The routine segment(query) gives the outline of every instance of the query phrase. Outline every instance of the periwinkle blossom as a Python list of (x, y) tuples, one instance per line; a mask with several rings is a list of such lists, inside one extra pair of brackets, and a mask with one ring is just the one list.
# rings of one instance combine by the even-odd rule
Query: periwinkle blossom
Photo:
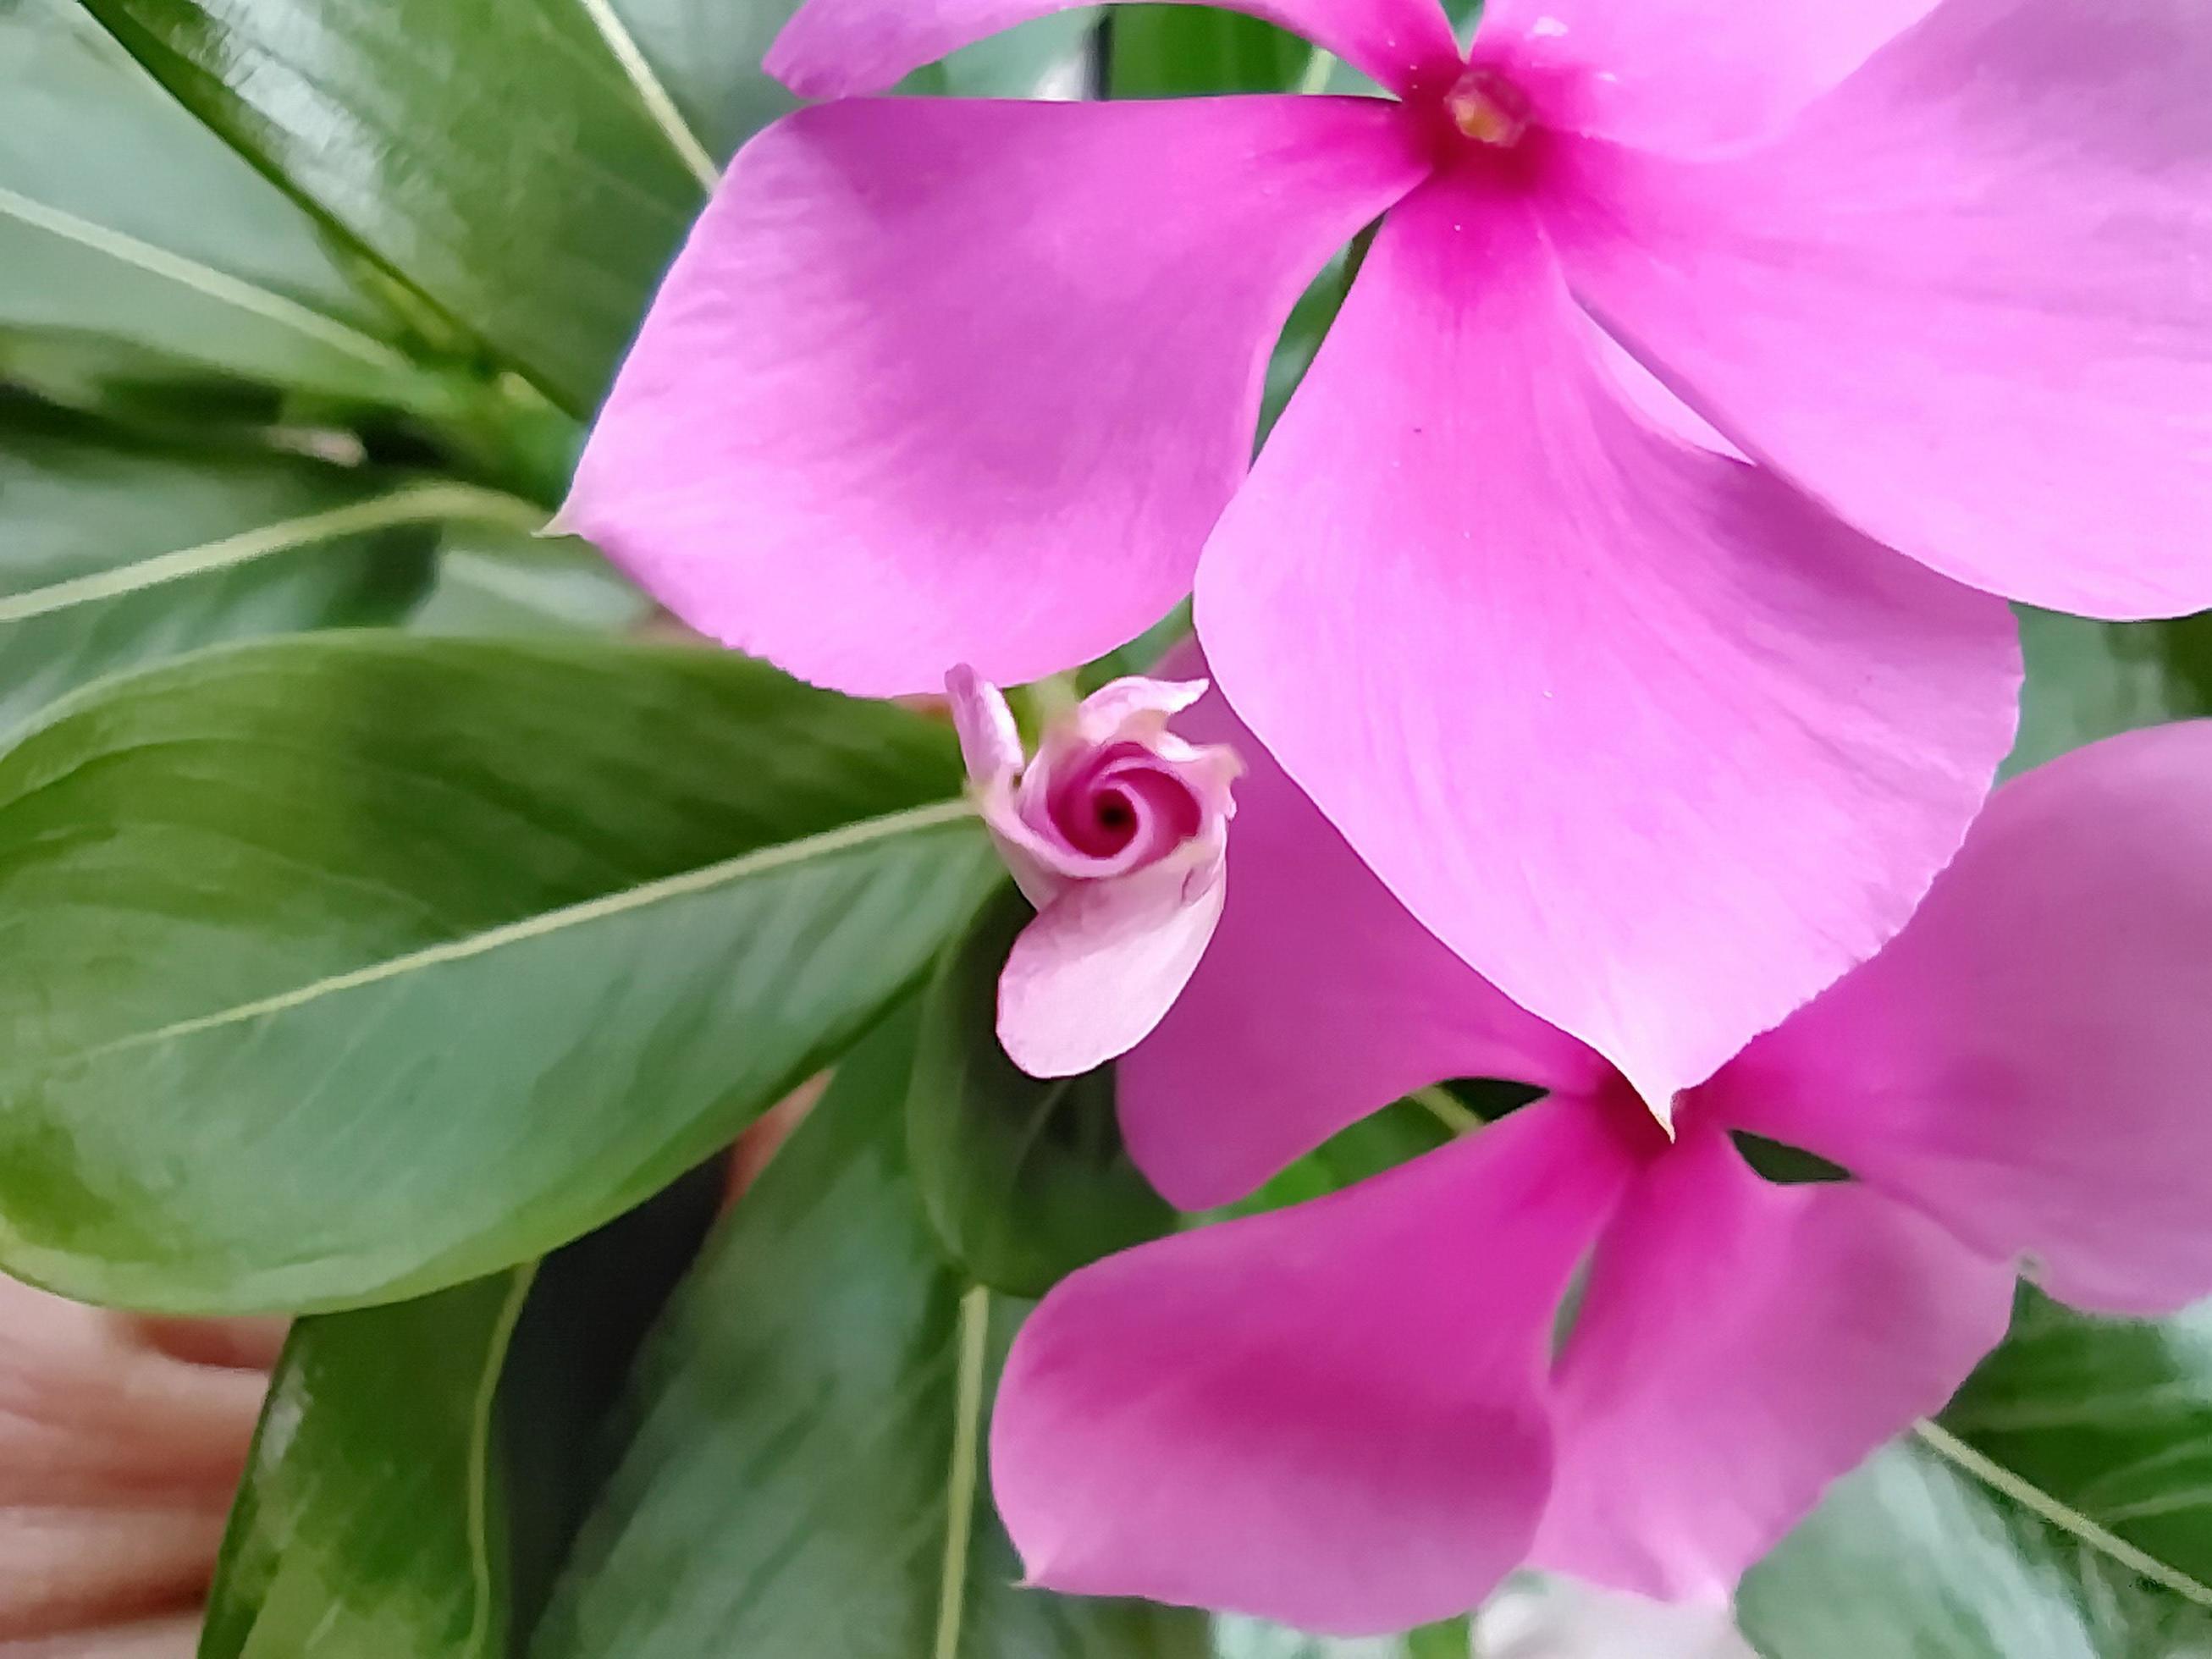
[(1001, 1043), (1018, 1066), (1040, 1078), (1077, 1075), (1119, 1055), (1149, 1033), (1186, 985), (1212, 938), (1226, 895), (1226, 843), (1240, 760), (1228, 745), (1191, 745), (1168, 730), (1168, 721), (1206, 693), (1206, 681), (1168, 682), (1133, 676), (1115, 681), (1047, 721), (1034, 759), (1025, 759), (1014, 719), (1001, 692), (963, 665), (947, 676), (946, 690), (979, 809), (1020, 888), (1040, 913), (1017, 939), (1000, 980), (998, 1028)]
[[(2212, 603), (2212, 18), (2186, 0), (1492, 0), (1466, 54), (1433, 0), (1245, 0), (1365, 70), (1391, 98), (1250, 96), (1078, 105), (872, 97), (914, 67), (1060, 0), (807, 0), (770, 55), (771, 70), (814, 99), (742, 151), (671, 275), (594, 432), (566, 514), (692, 625), (812, 679), (869, 695), (927, 690), (957, 659), (1005, 684), (1060, 671), (1133, 635), (1195, 583), (1198, 626), (1225, 694), (1405, 904), (1515, 998), (1599, 1048), (1661, 1105), (1893, 934), (1959, 842), (2008, 744), (2019, 663), (2002, 596), (2110, 617), (2180, 613)], [(1247, 477), (1266, 361), (1295, 296), (1331, 253), (1380, 215), (1382, 225), (1314, 369)]]
[[(1548, 1087), (1547, 1097), (1416, 1160), (1322, 1200), (1170, 1237), (1080, 1270), (1050, 1292), (1015, 1343), (1000, 1394), (990, 1455), (999, 1505), (1034, 1581), (1066, 1592), (1148, 1595), (1350, 1634), (1396, 1629), (1468, 1608), (1522, 1563), (1656, 1598), (1718, 1601), (1844, 1471), (1946, 1400), (2006, 1328), (2017, 1263), (2076, 1307), (2132, 1315), (2162, 1314), (2212, 1291), (2212, 721), (2139, 732), (2076, 752), (2002, 787), (1914, 917), (1886, 949), (1676, 1101), (1673, 1139), (1596, 1053), (1511, 1004), (1418, 926), (1212, 697), (1183, 724), (1243, 750), (1237, 881), (1207, 957), (1166, 1020), (1120, 1063), (1117, 1097), (1131, 1152), (1164, 1194), (1192, 1209), (1230, 1202), (1355, 1118), (1416, 1086), (1460, 1075), (1520, 1078)], [(1732, 1130), (1810, 1150), (1851, 1173), (1849, 1182), (1780, 1186), (1753, 1173)], [(1588, 1263), (1578, 1304), (1558, 1336), (1571, 1276)]]

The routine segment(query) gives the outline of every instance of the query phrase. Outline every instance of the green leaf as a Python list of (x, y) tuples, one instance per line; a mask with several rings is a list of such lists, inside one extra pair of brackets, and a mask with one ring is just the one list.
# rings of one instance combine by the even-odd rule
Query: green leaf
[(397, 345), (398, 319), (363, 296), (320, 239), (314, 221), (173, 101), (70, 0), (6, 0), (0, 11), (0, 372), (9, 366), (12, 338), (104, 339), (204, 374), (241, 375), (337, 396), (400, 399), (409, 394), (417, 372)]
[(1345, 1639), (1312, 1636), (1252, 1620), (1224, 1616), (1215, 1620), (1214, 1659), (1469, 1659), (1474, 1651), (1468, 1620), (1463, 1618), (1431, 1626), (1390, 1638)]
[(301, 1322), (281, 1358), (225, 1548), (200, 1652), (204, 1659), (492, 1654), (505, 1643), (503, 1564), (495, 1559), (505, 1521), (492, 1468), (495, 1384), (535, 1273), (526, 1265), (413, 1302)]
[(939, 68), (945, 92), (964, 97), (1038, 98), (1081, 96), (1091, 76), (1092, 50), (1101, 8), (1080, 5), (1032, 21), (976, 42), (951, 55)]
[(640, 626), (653, 611), (652, 602), (587, 543), (571, 538), (536, 536), (483, 526), (449, 533), (439, 550), (436, 577), (428, 598), (410, 619), (418, 631), (449, 635), (531, 635), (571, 632), (618, 633)]
[(1314, 58), (1313, 48), (1295, 35), (1243, 14), (1194, 5), (1122, 5), (1111, 10), (1105, 23), (1106, 91), (1115, 98), (1161, 98), (1237, 92), (1282, 91), (1297, 86)]
[(714, 1150), (834, 1054), (921, 974), (999, 874), (995, 858), (963, 801), (949, 733), (914, 714), (810, 690), (733, 655), (594, 642), (490, 643), (373, 634), (317, 635), (208, 653), (84, 694), (0, 760), (0, 1265), (83, 1299), (185, 1312), (336, 1308), (433, 1291), (537, 1256), (631, 1206)]
[[(416, 327), (450, 348), (479, 348), (579, 417), (593, 410), (661, 273), (724, 164), (745, 138), (796, 103), (759, 65), (796, 0), (82, 0), (87, 8), (193, 112), (280, 184), (413, 301)], [(1067, 53), (1080, 20), (1049, 19), (959, 56), (943, 79), (963, 94), (1031, 92), (1042, 66)]]
[[(760, 67), (768, 50), (797, 8), (799, 0), (606, 0), (601, 21), (612, 42), (625, 34), (640, 63), (635, 72), (642, 83), (656, 83), (674, 109), (673, 118), (695, 134), (708, 156), (725, 162), (756, 131), (799, 106), (799, 100)], [(1095, 21), (1093, 8), (1078, 6), (985, 38), (905, 82), (905, 89), (978, 97), (1031, 97), (1046, 89), (1052, 76), (1080, 58)], [(587, 0), (596, 11), (601, 0)]]
[(954, 1259), (985, 1285), (1035, 1297), (1076, 1267), (1173, 1229), (1175, 1213), (1131, 1164), (1118, 1132), (1112, 1066), (1067, 1079), (1039, 1080), (1023, 1073), (1004, 1054), (995, 1031), (998, 979), (1014, 939), (1035, 915), (1027, 901), (1009, 883), (986, 907), (965, 937), (945, 954), (927, 999), (907, 1114), (913, 1170), (929, 1217)]
[(1202, 1616), (1134, 1603), (1067, 1600), (1016, 1587), (1020, 1569), (990, 1507), (980, 1455), (994, 1374), (1020, 1308), (973, 1288), (939, 1256), (906, 1170), (902, 1107), (913, 1041), (911, 1021), (890, 1024), (843, 1064), (829, 1094), (733, 1212), (648, 1343), (638, 1372), (623, 1455), (599, 1511), (587, 1523), (532, 1651), (536, 1659), (725, 1659), (725, 1655), (829, 1655), (854, 1659), (1202, 1659), (1209, 1649)]
[(617, 1407), (640, 1349), (672, 1291), (686, 1274), (730, 1197), (732, 1158), (724, 1152), (692, 1170), (647, 1203), (544, 1261), (512, 1341), (500, 1384), (497, 1443), (507, 1489), (509, 1621), (519, 1652), (541, 1615), (560, 1570), (611, 1468), (600, 1454), (607, 1420)]
[[(1294, 34), (1240, 12), (1191, 5), (1131, 4), (1109, 11), (1103, 27), (1107, 94), (1117, 98), (1152, 98), (1291, 90), (1373, 95), (1380, 90), (1367, 76)], [(1445, 9), (1464, 43), (1480, 0), (1446, 0)]]
[(684, 122), (609, 0), (386, 0), (370, 6), (321, 0), (86, 0), (82, 3), (183, 103), (425, 304), (417, 325), (481, 345), (575, 416), (593, 409), (658, 278), (716, 174), (715, 161)]
[(760, 67), (764, 56), (800, 0), (585, 0), (585, 7), (644, 100), (669, 133), (669, 141), (707, 184), (752, 133), (798, 106), (799, 100)]
[(2212, 714), (2212, 611), (2174, 621), (2114, 623), (2018, 607), (2027, 668), (2018, 740), (2004, 769), (2009, 775), (2085, 744), (2124, 732), (2171, 720)]
[(2075, 1313), (2032, 1291), (2025, 1291), (2009, 1335), (1942, 1415), (1944, 1428), (2043, 1493), (2198, 1585), (2212, 1585), (2212, 1303), (2161, 1322), (2100, 1320)]
[(2154, 1587), (2064, 1527), (2003, 1494), (1923, 1440), (1914, 1438), (1891, 1447), (1837, 1486), (1819, 1511), (1747, 1578), (1738, 1593), (1738, 1620), (1755, 1649), (1768, 1659), (1863, 1659), (1871, 1655), (1911, 1655), (1917, 1659), (2175, 1659), (2212, 1644), (2212, 1609)]
[(472, 1659), (515, 1649), (587, 1497), (592, 1470), (579, 1449), (596, 1430), (651, 1317), (694, 1254), (720, 1203), (724, 1175), (718, 1164), (696, 1173), (653, 1201), (539, 1265), (525, 1266), (409, 1303), (300, 1321), (280, 1362), (211, 1593), (200, 1659)]
[(526, 502), (456, 484), (417, 484), (290, 455), (154, 441), (0, 394), (0, 731), (11, 731), (60, 695), (100, 676), (228, 640), (398, 618), (422, 595), (428, 580), (436, 520), (537, 514)]
[(1738, 1607), (1746, 1632), (1770, 1659), (1856, 1659), (1867, 1654), (1906, 1653), (1934, 1659), (2158, 1659), (2212, 1650), (2212, 1306), (2160, 1323), (2090, 1320), (2027, 1291), (2012, 1334), (1942, 1414), (1838, 1486), (1821, 1509), (1744, 1582)]
[(1430, 1088), (1360, 1119), (1273, 1177), (1250, 1196), (1200, 1219), (1209, 1221), (1270, 1211), (1327, 1195), (1442, 1146), (1455, 1135), (1477, 1127), (1481, 1120), (1447, 1090)]

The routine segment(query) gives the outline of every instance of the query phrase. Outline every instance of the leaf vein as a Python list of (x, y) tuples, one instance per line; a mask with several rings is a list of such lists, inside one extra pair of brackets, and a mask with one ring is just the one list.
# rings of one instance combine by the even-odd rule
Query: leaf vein
[(144, 240), (0, 186), (0, 213), (45, 232), (200, 293), (211, 300), (261, 317), (379, 368), (405, 370), (410, 365), (406, 356), (393, 347), (313, 308)]

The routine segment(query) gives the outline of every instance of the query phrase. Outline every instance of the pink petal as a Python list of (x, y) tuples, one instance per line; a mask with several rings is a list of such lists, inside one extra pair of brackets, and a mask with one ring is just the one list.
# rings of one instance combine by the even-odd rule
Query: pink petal
[(1573, 182), (1551, 221), (1577, 295), (1691, 404), (1751, 453), (1784, 471), (1869, 534), (1963, 581), (2048, 607), (2112, 617), (2180, 614), (2212, 603), (2212, 295), (2204, 275), (2212, 229), (2212, 33), (2199, 0), (1949, 0), (1768, 147), (1727, 163), (1683, 167), (1601, 146), (1570, 146)]
[(1921, 1415), (1937, 1411), (2007, 1328), (2014, 1290), (2008, 1267), (1966, 1250), (1935, 1224), (1857, 1185), (1773, 1186), (1754, 1175), (1717, 1128), (1692, 1128), (1634, 1185), (1599, 1245), (1572, 1337), (1556, 1374), (1557, 1478), (1533, 1558), (1537, 1565), (1662, 1599), (1725, 1601), (1741, 1574), (1816, 1504), (1824, 1489)]
[(1333, 1633), (1390, 1631), (1469, 1608), (1525, 1553), (1544, 1498), (1550, 1458), (1540, 1383), (1555, 1302), (1633, 1165), (1600, 1114), (1568, 1101), (1538, 1104), (1483, 1132), (1328, 1199), (1158, 1241), (1077, 1273), (1050, 1293), (1013, 1345), (992, 1428), (991, 1460), (997, 1502), (1034, 1582), (1071, 1593), (1131, 1595), (1255, 1613)]
[(1153, 623), (1186, 592), (1198, 547), (1249, 462), (1268, 351), (1311, 272), (1420, 174), (1398, 109), (1377, 100), (1263, 97), (1150, 104), (1025, 104), (923, 100), (862, 100), (804, 110), (767, 130), (742, 152), (665, 283), (588, 445), (561, 522), (593, 538), (690, 626), (817, 682), (868, 695), (933, 690), (957, 660), (1003, 684), (1030, 680), (1102, 653)]
[(1245, 763), (1230, 842), (1237, 880), (1206, 957), (1157, 1031), (1125, 1057), (1117, 1077), (1120, 1119), (1133, 1157), (1159, 1191), (1181, 1207), (1200, 1210), (1235, 1200), (1343, 1127), (1416, 1087), (1460, 1076), (1498, 1077), (1575, 1090), (1596, 1089), (1608, 1073), (1604, 1062), (1573, 1038), (1528, 1014), (1475, 974), (1398, 903), (1216, 694), (1180, 719), (1179, 729), (1195, 740), (1232, 746)]
[(1000, 688), (981, 679), (969, 665), (962, 662), (951, 669), (945, 678), (947, 702), (958, 738), (967, 774), (972, 783), (988, 789), (1004, 783), (1018, 775), (1025, 762), (1015, 719)]
[(2020, 667), (2007, 610), (1857, 538), (1759, 469), (1684, 446), (1624, 404), (1522, 207), (1439, 181), (1392, 212), (1312, 373), (1210, 544), (1198, 583), (1198, 623), (1218, 682), (1248, 721), (1408, 908), (1511, 997), (1604, 1051), (1657, 1107), (1882, 944), (1955, 848), (2010, 740)]
[(1188, 981), (1215, 931), (1226, 893), (1223, 860), (1218, 850), (1197, 864), (1180, 856), (1122, 877), (1073, 884), (1051, 902), (1017, 939), (1000, 981), (998, 1028), (1001, 1045), (1018, 1066), (1034, 1077), (1078, 1076), (1126, 1052), (1150, 1034)]
[(1743, 1126), (1814, 1150), (1919, 1206), (1988, 1255), (2033, 1256), (2046, 1288), (2068, 1303), (2125, 1314), (2162, 1314), (2212, 1291), (2212, 723), (2197, 722), (2130, 733), (2075, 751), (2004, 787), (1911, 924), (1887, 951), (1751, 1049), (1715, 1081), (1718, 1108)]
[(1519, 71), (1538, 98), (1545, 119), (1572, 130), (1668, 152), (1708, 150), (1768, 136), (1820, 94), (1841, 82), (1879, 47), (1930, 11), (1936, 0), (1487, 0), (1475, 54)]
[(1205, 678), (1170, 680), (1129, 675), (1113, 681), (1082, 699), (1072, 724), (1073, 734), (1091, 744), (1102, 744), (1126, 735), (1155, 736), (1168, 720), (1194, 705), (1209, 687)]
[[(766, 70), (804, 98), (830, 98), (884, 91), (909, 72), (982, 37), (1073, 6), (1079, 0), (805, 0), (766, 57)], [(1458, 52), (1449, 24), (1436, 0), (1207, 0), (1259, 17), (1319, 43), (1362, 69), (1388, 88), (1401, 92), (1418, 79), (1440, 77), (1447, 84), (1456, 72)]]

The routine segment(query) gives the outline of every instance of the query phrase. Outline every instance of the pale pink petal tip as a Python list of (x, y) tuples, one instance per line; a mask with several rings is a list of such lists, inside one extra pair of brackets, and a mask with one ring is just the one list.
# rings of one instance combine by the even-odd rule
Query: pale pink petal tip
[(1024, 763), (1021, 742), (1012, 713), (1000, 688), (981, 680), (972, 667), (964, 663), (957, 665), (945, 676), (945, 691), (969, 781), (981, 787), (1018, 775)]
[(1000, 981), (998, 1028), (1003, 1047), (1022, 1071), (1038, 1077), (1071, 1077), (1092, 1069), (1127, 1051), (1151, 1033), (1187, 985), (1213, 934), (1225, 897), (1227, 878), (1219, 858), (1193, 866), (1162, 864), (1127, 877), (1074, 885), (1042, 912), (1017, 940)]

